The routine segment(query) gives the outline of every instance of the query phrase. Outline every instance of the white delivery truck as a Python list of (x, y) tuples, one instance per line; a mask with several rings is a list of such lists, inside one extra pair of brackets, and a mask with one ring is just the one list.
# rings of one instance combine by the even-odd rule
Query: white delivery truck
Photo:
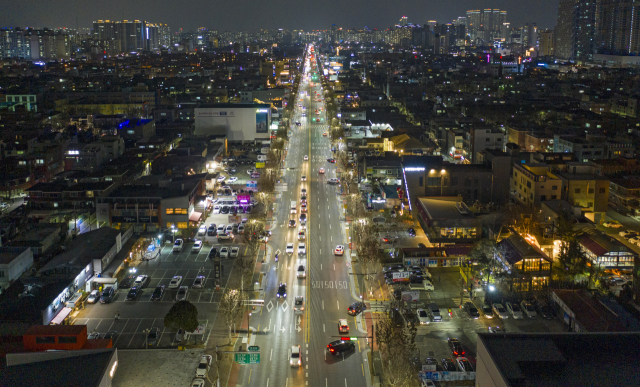
[(297, 213), (297, 202), (295, 201), (291, 201), (290, 213)]

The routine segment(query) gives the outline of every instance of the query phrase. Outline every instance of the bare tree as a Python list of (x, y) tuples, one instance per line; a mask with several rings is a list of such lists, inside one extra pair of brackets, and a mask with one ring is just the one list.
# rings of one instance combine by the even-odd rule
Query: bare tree
[(243, 293), (235, 289), (227, 289), (220, 300), (219, 309), (219, 313), (225, 318), (225, 322), (228, 328), (229, 340), (231, 343), (232, 335), (232, 329), (237, 319), (243, 316), (244, 304)]
[(418, 382), (416, 376), (416, 372), (412, 367), (411, 362), (411, 358), (417, 350), (415, 342), (417, 331), (415, 324), (405, 322), (399, 312), (402, 308), (399, 302), (393, 301), (386, 313), (381, 314), (376, 325), (376, 341), (382, 356), (382, 366), (384, 370), (383, 374), (384, 376), (383, 385), (390, 387), (418, 387)]

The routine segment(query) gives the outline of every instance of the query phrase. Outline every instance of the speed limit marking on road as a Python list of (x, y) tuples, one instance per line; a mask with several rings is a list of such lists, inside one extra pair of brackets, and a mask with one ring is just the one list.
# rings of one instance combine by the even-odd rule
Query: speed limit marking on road
[(346, 262), (346, 266), (349, 267), (350, 266), (350, 262)]

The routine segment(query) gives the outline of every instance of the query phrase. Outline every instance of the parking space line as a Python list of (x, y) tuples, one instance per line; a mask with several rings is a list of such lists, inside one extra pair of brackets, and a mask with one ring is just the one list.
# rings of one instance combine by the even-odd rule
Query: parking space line
[(141, 318), (139, 323), (135, 330), (132, 334), (132, 337), (128, 345), (127, 344), (127, 348), (129, 347), (133, 339), (134, 338), (138, 328), (139, 328), (140, 324), (141, 324), (142, 318)]
[(123, 326), (122, 331), (118, 336), (115, 343), (113, 343), (113, 347), (116, 347), (117, 343), (124, 332), (124, 330), (126, 326), (130, 320), (131, 319), (127, 319), (126, 323), (125, 321), (125, 326)]

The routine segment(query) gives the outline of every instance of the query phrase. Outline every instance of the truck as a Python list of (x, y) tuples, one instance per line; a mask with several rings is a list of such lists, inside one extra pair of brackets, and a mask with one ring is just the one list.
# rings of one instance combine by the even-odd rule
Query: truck
[(413, 283), (409, 284), (410, 291), (411, 290), (419, 290), (434, 291), (434, 287), (432, 283), (431, 282), (427, 280), (423, 280), (422, 283), (416, 284)]
[(290, 212), (291, 213), (297, 213), (297, 201), (291, 201)]

